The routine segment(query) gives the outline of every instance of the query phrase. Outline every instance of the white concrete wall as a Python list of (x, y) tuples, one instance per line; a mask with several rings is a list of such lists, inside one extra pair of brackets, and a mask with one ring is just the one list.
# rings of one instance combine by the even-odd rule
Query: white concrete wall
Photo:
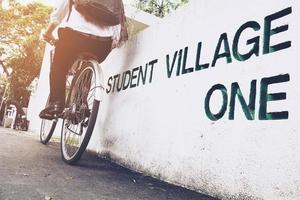
[[(110, 77), (138, 67), (157, 59), (157, 63), (153, 67), (152, 82), (117, 92), (110, 92), (105, 96), (89, 148), (110, 156), (116, 162), (166, 181), (187, 187), (223, 199), (300, 199), (300, 141), (299, 130), (300, 108), (297, 104), (300, 100), (299, 89), (300, 81), (298, 63), (300, 44), (300, 2), (289, 0), (242, 1), (236, 0), (218, 1), (190, 0), (189, 4), (170, 16), (136, 36), (121, 49), (113, 51), (103, 65), (107, 84)], [(212, 121), (205, 113), (205, 99), (209, 90), (216, 84), (224, 85), (230, 98), (232, 83), (238, 82), (247, 104), (249, 102), (250, 84), (252, 80), (257, 80), (254, 120), (247, 120), (236, 97), (235, 115), (233, 120), (229, 120), (229, 100), (224, 115), (220, 120)], [(285, 74), (290, 80), (268, 85), (268, 93), (281, 93), (281, 99), (267, 101), (267, 113), (287, 111), (289, 115), (280, 120), (260, 120), (258, 116), (259, 109), (264, 101), (260, 99), (261, 89), (261, 79)], [(171, 78), (167, 76), (166, 54), (172, 62), (175, 50), (183, 49), (188, 46), (188, 53), (186, 61), (186, 68), (195, 67), (198, 42), (202, 42), (200, 63), (211, 63), (207, 69), (176, 76), (177, 62)], [(268, 54), (263, 53), (264, 17), (291, 7), (292, 12), (273, 21), (271, 25), (272, 29), (288, 24), (288, 30), (272, 35), (270, 46), (291, 41), (290, 47)], [(247, 53), (254, 45), (246, 45), (246, 40), (260, 35), (259, 56), (253, 56), (245, 61), (237, 61), (232, 54), (232, 43), (237, 30), (247, 21), (256, 21), (260, 26), (260, 30), (247, 29), (242, 33), (239, 45), (240, 53)], [(225, 57), (218, 59), (215, 66), (210, 67), (221, 33), (227, 33), (232, 62), (227, 65)], [(213, 113), (218, 113), (223, 102), (219, 90), (212, 95), (210, 106)], [(225, 52), (223, 43), (220, 53)], [(131, 84), (138, 83), (136, 77)], [(150, 77), (148, 70), (147, 83)], [(277, 76), (276, 81), (280, 82)]]
[(29, 129), (36, 132), (39, 132), (41, 120), (38, 116), (39, 112), (45, 107), (47, 100), (49, 92), (49, 86), (50, 58), (50, 50), (53, 48), (49, 45), (46, 45), (44, 57), (38, 82), (37, 87), (33, 93), (31, 95), (30, 101), (29, 101), (27, 117), (30, 122), (29, 125)]

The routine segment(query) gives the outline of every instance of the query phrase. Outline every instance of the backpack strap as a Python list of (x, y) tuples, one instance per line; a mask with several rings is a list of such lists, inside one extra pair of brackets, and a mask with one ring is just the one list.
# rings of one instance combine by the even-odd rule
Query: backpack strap
[(66, 20), (66, 22), (68, 22), (72, 11), (73, 4), (74, 4), (73, 0), (68, 0), (69, 2), (69, 11), (68, 16)]
[[(122, 0), (119, 0), (119, 4), (116, 5), (118, 5), (117, 9), (118, 7), (118, 12), (121, 28), (120, 37), (120, 41), (127, 41), (129, 36), (128, 37), (127, 22), (124, 9), (124, 5)], [(116, 0), (115, 2), (117, 2)]]

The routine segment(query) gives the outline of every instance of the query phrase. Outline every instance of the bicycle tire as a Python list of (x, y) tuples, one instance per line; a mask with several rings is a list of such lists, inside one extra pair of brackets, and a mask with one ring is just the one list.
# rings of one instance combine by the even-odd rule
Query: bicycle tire
[[(69, 119), (64, 119), (62, 124), (61, 139), (61, 153), (63, 161), (67, 163), (68, 164), (73, 164), (77, 162), (81, 157), (85, 150), (88, 144), (92, 134), (94, 128), (98, 113), (100, 103), (98, 100), (94, 99), (93, 100), (91, 112), (88, 119), (88, 124), (85, 132), (81, 142), (78, 148), (72, 156), (68, 155), (67, 145), (65, 141), (66, 134), (66, 130), (65, 129), (67, 125), (67, 123), (71, 123), (67, 121)], [(91, 69), (92, 72), (95, 78), (96, 78), (95, 70), (93, 65), (91, 66), (86, 66), (82, 69), (81, 69), (79, 73), (75, 75), (74, 79), (72, 82), (71, 86), (71, 90), (68, 95), (73, 95), (76, 96), (76, 93), (73, 94), (72, 91), (74, 88), (76, 83), (80, 76), (87, 68)], [(68, 104), (70, 103), (69, 101), (71, 101), (71, 97), (69, 96), (68, 99)]]
[[(40, 141), (41, 143), (46, 145), (50, 140), (54, 132), (57, 122), (57, 120), (49, 120), (43, 119), (41, 123), (40, 134)], [(47, 135), (42, 134), (44, 133), (43, 131), (46, 123), (51, 123), (50, 125), (50, 129), (45, 132), (46, 134)]]

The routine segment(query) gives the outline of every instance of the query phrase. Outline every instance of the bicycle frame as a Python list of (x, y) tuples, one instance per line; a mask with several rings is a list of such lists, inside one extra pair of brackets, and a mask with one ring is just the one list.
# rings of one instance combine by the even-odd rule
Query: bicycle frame
[[(66, 75), (67, 76), (66, 83), (66, 105), (68, 105), (60, 116), (55, 116), (57, 117), (49, 122), (52, 124), (46, 123), (48, 121), (43, 119), (41, 126), (40, 139), (43, 144), (47, 144), (53, 133), (59, 118), (63, 118), (63, 125), (61, 135), (61, 153), (64, 161), (69, 164), (75, 163), (86, 149), (95, 125), (98, 113), (99, 106), (103, 99), (105, 90), (104, 83), (104, 77), (102, 69), (97, 60), (97, 57), (87, 52), (83, 52), (78, 55), (76, 60), (71, 67)], [(93, 98), (91, 104), (86, 108), (82, 105), (78, 107), (76, 102), (69, 103), (73, 97), (73, 88), (74, 86), (75, 98), (88, 98), (80, 95), (82, 92), (92, 92), (92, 96)], [(89, 85), (89, 89), (82, 88), (76, 89), (78, 79), (80, 84), (84, 83), (79, 81), (85, 80), (85, 78), (81, 79), (87, 75), (80, 76), (87, 73), (91, 73), (93, 77), (93, 85)], [(53, 56), (55, 49), (52, 49), (50, 53), (50, 62), (52, 67), (53, 60)], [(79, 146), (74, 145), (74, 149), (73, 146), (72, 139), (79, 141)], [(75, 131), (67, 126), (68, 122), (72, 126), (76, 127)], [(79, 118), (77, 118), (78, 112), (85, 114), (80, 114)], [(76, 129), (78, 125), (81, 129)], [(72, 120), (79, 120), (80, 121), (74, 121), (74, 124)], [(52, 46), (56, 46), (54, 42)], [(66, 134), (69, 134), (66, 139)], [(76, 94), (79, 94), (77, 97)]]

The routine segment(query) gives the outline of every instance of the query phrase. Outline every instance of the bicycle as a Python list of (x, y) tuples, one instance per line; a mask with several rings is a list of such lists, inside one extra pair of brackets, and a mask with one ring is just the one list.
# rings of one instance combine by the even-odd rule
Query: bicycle
[[(94, 128), (97, 117), (100, 104), (104, 90), (103, 75), (101, 67), (94, 55), (87, 53), (82, 53), (73, 64), (67, 75), (66, 92), (66, 101), (64, 110), (60, 116), (57, 116), (52, 120), (43, 119), (41, 123), (40, 136), (40, 140), (42, 144), (47, 144), (50, 140), (60, 118), (63, 119), (61, 133), (61, 154), (64, 161), (69, 164), (73, 164), (80, 159), (88, 144)], [(52, 65), (52, 56), (50, 56), (51, 63)], [(53, 55), (53, 49), (50, 54)]]

